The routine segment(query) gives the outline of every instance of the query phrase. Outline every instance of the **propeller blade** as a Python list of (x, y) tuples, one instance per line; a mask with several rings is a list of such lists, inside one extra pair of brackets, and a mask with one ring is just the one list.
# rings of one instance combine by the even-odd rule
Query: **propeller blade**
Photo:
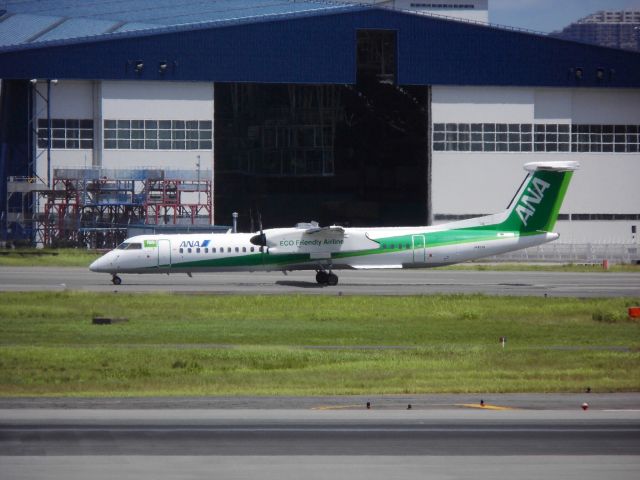
[(264, 253), (264, 248), (266, 245), (266, 237), (263, 231), (262, 221), (260, 212), (258, 210), (257, 215), (258, 215), (259, 233), (258, 235), (254, 235), (250, 240), (251, 243), (260, 247), (259, 251)]

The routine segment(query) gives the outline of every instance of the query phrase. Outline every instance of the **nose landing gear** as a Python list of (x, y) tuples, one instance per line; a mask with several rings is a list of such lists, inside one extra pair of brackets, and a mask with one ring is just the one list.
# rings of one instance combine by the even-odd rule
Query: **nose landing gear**
[(317, 283), (321, 285), (325, 285), (334, 286), (338, 284), (338, 276), (331, 272), (327, 272), (323, 270), (319, 270), (316, 275), (316, 279)]
[(113, 274), (112, 277), (112, 283), (115, 285), (120, 285), (122, 282), (121, 278), (115, 274)]

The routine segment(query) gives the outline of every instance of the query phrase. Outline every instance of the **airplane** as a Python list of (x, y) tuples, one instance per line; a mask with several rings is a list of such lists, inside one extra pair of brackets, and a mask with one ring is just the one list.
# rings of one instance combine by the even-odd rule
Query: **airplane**
[(253, 233), (199, 234), (160, 234), (135, 236), (127, 239), (116, 248), (93, 262), (88, 269), (92, 271), (112, 274), (112, 284), (121, 285), (119, 274), (187, 273), (190, 277), (193, 272), (280, 271), (308, 270), (316, 272), (316, 282), (321, 285), (337, 285), (338, 277), (333, 271), (347, 269), (389, 269), (439, 267), (509, 252), (539, 245), (558, 239), (560, 234), (553, 232), (560, 208), (574, 171), (580, 167), (577, 161), (528, 162), (524, 167), (528, 174), (505, 211), (498, 213), (434, 226), (349, 228), (336, 225), (321, 227), (315, 222), (298, 224), (292, 228), (272, 228)]

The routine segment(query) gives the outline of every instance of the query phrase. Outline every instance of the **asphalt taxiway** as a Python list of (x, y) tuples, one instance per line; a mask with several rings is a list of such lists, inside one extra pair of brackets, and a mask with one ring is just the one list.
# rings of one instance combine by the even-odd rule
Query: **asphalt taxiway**
[(123, 282), (121, 286), (113, 286), (109, 275), (93, 273), (83, 268), (41, 267), (0, 267), (0, 291), (51, 291), (78, 290), (100, 292), (170, 292), (224, 294), (292, 294), (349, 295), (416, 295), (442, 293), (480, 293), (490, 295), (594, 297), (640, 296), (640, 273), (575, 273), (530, 271), (522, 272), (447, 270), (430, 269), (420, 270), (347, 271), (338, 272), (341, 282), (336, 286), (319, 286), (314, 279), (314, 272), (292, 272), (285, 276), (279, 272), (254, 272), (195, 274), (191, 278), (184, 274), (160, 275), (121, 275)]
[[(5, 399), (0, 406), (0, 469), (3, 479), (33, 478), (62, 479), (130, 477), (141, 478), (245, 478), (276, 479), (303, 478), (431, 479), (436, 480), (466, 478), (482, 479), (533, 478), (635, 479), (640, 468), (640, 409), (620, 407), (638, 406), (638, 394), (591, 396), (601, 407), (584, 410), (561, 396), (557, 408), (531, 409), (510, 408), (510, 397), (494, 396), (493, 401), (507, 405), (486, 404), (478, 409), (464, 403), (442, 407), (434, 404), (432, 400), (466, 402), (467, 396), (443, 396), (409, 397), (417, 404), (412, 409), (393, 407), (408, 397), (376, 398), (370, 410), (361, 403), (362, 398), (310, 399), (315, 408), (199, 408), (191, 409), (129, 408), (137, 403), (121, 399), (123, 408), (86, 408), (90, 400), (78, 400), (77, 408), (46, 408), (46, 400), (34, 400), (29, 409)], [(277, 402), (276, 398), (248, 400), (256, 404)]]
[(37, 411), (25, 410), (0, 413), (0, 451), (9, 456), (36, 455), (198, 455), (317, 455), (341, 456), (370, 455), (455, 455), (472, 456), (533, 455), (637, 455), (640, 451), (640, 412), (600, 411), (498, 411), (487, 409), (479, 411), (431, 410), (388, 411), (380, 410), (337, 411), (245, 410), (92, 410), (58, 411), (45, 409)]

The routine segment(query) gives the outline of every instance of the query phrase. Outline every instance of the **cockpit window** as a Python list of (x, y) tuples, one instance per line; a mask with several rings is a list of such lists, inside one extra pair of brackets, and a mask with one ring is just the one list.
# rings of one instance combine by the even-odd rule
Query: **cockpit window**
[(117, 248), (117, 249), (122, 250), (137, 250), (142, 249), (142, 244), (140, 243), (134, 243), (122, 242)]

